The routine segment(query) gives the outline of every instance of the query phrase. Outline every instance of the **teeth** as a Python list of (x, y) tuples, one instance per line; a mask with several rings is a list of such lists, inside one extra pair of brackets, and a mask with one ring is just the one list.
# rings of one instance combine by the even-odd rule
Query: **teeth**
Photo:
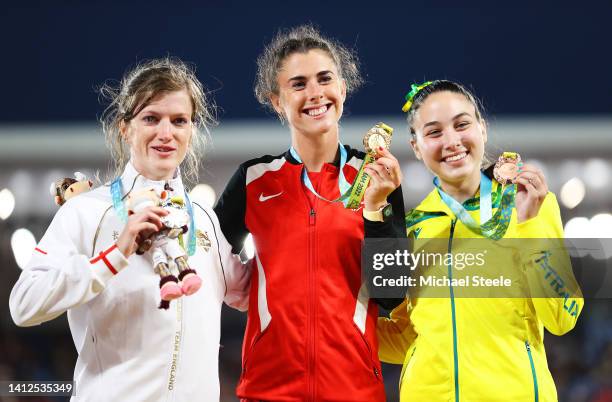
[(322, 106), (316, 109), (312, 109), (308, 110), (309, 117), (310, 116), (317, 116), (326, 112), (327, 110), (327, 106), (325, 105)]
[(445, 158), (445, 161), (456, 161), (462, 159), (468, 155), (466, 154), (468, 153), (464, 152), (463, 153), (455, 155), (455, 156)]

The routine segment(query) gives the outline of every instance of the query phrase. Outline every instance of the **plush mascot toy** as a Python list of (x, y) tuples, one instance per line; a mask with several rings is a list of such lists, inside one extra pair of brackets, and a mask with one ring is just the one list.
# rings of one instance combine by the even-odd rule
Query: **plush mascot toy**
[(77, 195), (90, 190), (93, 185), (92, 181), (87, 179), (85, 175), (79, 172), (75, 172), (75, 178), (64, 178), (52, 183), (50, 187), (50, 193), (54, 198), (55, 203), (59, 206), (63, 205), (68, 200), (76, 196)]
[[(177, 299), (183, 295), (190, 295), (196, 292), (201, 286), (202, 281), (195, 271), (189, 267), (187, 260), (187, 254), (181, 245), (183, 233), (187, 232), (188, 228), (189, 217), (181, 197), (173, 197), (167, 200), (167, 192), (163, 191), (158, 194), (152, 187), (132, 192), (128, 195), (127, 202), (128, 214), (136, 213), (150, 206), (161, 206), (170, 213), (161, 218), (164, 227), (149, 238), (142, 241), (136, 253), (142, 254), (146, 251), (151, 250), (154, 268), (160, 276), (160, 293), (161, 301), (159, 309), (168, 309), (171, 300)], [(178, 279), (173, 273), (173, 266), (178, 272)]]

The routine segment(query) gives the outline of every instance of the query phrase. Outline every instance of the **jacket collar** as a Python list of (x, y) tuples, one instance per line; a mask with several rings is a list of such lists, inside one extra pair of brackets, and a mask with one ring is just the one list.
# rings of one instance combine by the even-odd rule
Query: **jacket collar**
[[(437, 188), (434, 188), (421, 202), (415, 209), (416, 210), (426, 212), (442, 212), (451, 217), (454, 217), (455, 215), (441, 198)], [(492, 180), (492, 192), (495, 193), (499, 184), (496, 180)], [(478, 190), (475, 196), (471, 199), (466, 201), (467, 202), (474, 199), (476, 199), (479, 204), (480, 198), (480, 190)]]
[[(292, 155), (290, 151), (290, 149), (288, 149), (284, 154), (285, 159), (290, 163), (294, 165), (301, 165), (301, 163), (296, 160)], [(324, 163), (324, 165), (330, 165), (335, 167), (339, 167), (340, 165), (340, 155), (338, 151), (336, 154), (335, 160), (330, 163)], [(351, 148), (346, 145), (343, 145), (347, 151), (347, 153), (350, 149)], [(347, 163), (349, 159), (350, 161), (350, 154), (347, 158)]]
[(151, 187), (155, 188), (157, 190), (163, 190), (167, 183), (171, 189), (172, 188), (171, 194), (181, 195), (185, 192), (180, 173), (180, 168), (177, 169), (173, 178), (169, 180), (163, 180), (159, 181), (148, 179), (137, 171), (130, 160), (127, 164), (121, 177), (124, 195), (136, 189)]

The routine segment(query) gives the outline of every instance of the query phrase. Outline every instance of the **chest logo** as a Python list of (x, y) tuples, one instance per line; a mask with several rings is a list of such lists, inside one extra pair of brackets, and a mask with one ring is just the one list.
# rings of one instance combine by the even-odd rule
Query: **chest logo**
[(201, 229), (196, 229), (196, 241), (197, 245), (207, 252), (210, 250), (212, 244), (207, 233), (200, 230)]
[(414, 238), (416, 239), (420, 235), (422, 228), (419, 227), (419, 228), (414, 229), (413, 234), (414, 232)]
[(268, 200), (279, 196), (283, 194), (283, 191), (279, 192), (279, 193), (266, 196), (265, 197), (263, 193), (260, 193), (259, 200), (260, 202), (264, 202)]

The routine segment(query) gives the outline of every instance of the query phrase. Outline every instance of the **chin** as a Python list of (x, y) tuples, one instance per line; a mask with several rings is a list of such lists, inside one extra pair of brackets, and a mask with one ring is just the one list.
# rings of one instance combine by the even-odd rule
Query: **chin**
[(440, 178), (445, 177), (447, 182), (460, 182), (469, 179), (476, 170), (473, 166), (463, 166), (451, 169), (447, 168), (441, 170)]
[(331, 130), (337, 125), (336, 121), (327, 120), (316, 122), (313, 124), (308, 125), (307, 129), (305, 131), (312, 134), (316, 135), (323, 134), (330, 131)]

